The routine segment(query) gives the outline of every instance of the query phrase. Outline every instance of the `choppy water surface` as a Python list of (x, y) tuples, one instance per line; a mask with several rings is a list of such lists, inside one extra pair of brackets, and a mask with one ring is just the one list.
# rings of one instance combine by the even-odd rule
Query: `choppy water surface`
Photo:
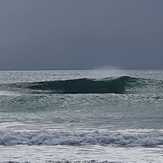
[(120, 162), (132, 162), (136, 163), (147, 162), (161, 163), (163, 159), (163, 71), (143, 71), (109, 70), (82, 70), (65, 71), (21, 71), (17, 72), (13, 71), (9, 72), (4, 71), (0, 73), (0, 161), (14, 161), (23, 162), (27, 161), (34, 162), (41, 162), (63, 160), (77, 161), (78, 160), (88, 160)]

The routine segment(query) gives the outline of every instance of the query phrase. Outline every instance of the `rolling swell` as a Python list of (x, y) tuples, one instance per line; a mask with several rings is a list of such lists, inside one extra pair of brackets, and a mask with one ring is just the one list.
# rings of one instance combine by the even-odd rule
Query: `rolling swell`
[(126, 88), (130, 86), (132, 85), (130, 84), (136, 83), (138, 79), (129, 77), (127, 76), (123, 76), (121, 77), (113, 79), (109, 78), (108, 78), (100, 80), (90, 79), (86, 78), (76, 79), (66, 80), (46, 81), (41, 82), (25, 83), (18, 83), (12, 86), (19, 88), (29, 89), (35, 91), (49, 91), (49, 93), (59, 93), (63, 94), (70, 93), (75, 94), (79, 93), (83, 94), (90, 93), (117, 93), (121, 94), (125, 93)]

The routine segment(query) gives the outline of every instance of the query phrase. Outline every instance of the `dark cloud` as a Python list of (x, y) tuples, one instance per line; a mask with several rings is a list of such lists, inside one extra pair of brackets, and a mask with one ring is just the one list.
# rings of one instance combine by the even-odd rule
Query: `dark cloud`
[(163, 58), (163, 12), (162, 8), (163, 4), (163, 0), (89, 0), (9, 0), (0, 0), (0, 69), (28, 69), (79, 68), (89, 68), (109, 65), (127, 68), (163, 68), (162, 62)]

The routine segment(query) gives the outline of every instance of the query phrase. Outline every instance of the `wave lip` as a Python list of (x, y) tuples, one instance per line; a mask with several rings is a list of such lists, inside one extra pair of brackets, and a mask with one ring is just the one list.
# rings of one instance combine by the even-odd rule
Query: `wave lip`
[(55, 93), (60, 94), (58, 93), (64, 94), (68, 93), (73, 94), (82, 93), (80, 94), (93, 93), (117, 93), (121, 94), (125, 93), (127, 87), (132, 83), (136, 82), (137, 80), (138, 79), (127, 76), (123, 76), (118, 78), (112, 79), (114, 78), (108, 78), (100, 80), (90, 79), (86, 78), (76, 79), (66, 80), (46, 81), (41, 82), (25, 83), (21, 83), (11, 84), (10, 87), (15, 88), (13, 87), (20, 89), (26, 89), (34, 91), (32, 92), (39, 91), (44, 91), (44, 92), (48, 91), (48, 93)]
[(11, 131), (6, 132), (2, 131), (4, 132), (0, 132), (0, 145), (8, 146), (15, 145), (69, 145), (74, 146), (79, 145), (77, 146), (86, 145), (111, 145), (128, 147), (129, 146), (136, 147), (134, 146), (153, 147), (163, 145), (163, 132), (153, 131), (146, 132), (142, 133), (134, 132), (127, 133), (119, 132), (102, 132), (96, 131), (92, 132), (76, 133), (64, 132), (50, 131), (26, 132), (15, 132)]

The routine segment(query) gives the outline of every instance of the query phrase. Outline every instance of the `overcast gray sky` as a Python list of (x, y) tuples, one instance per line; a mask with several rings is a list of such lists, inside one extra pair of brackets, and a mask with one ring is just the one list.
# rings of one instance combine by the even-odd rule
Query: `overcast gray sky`
[(93, 68), (107, 66), (112, 66), (126, 68), (163, 68), (163, 0), (0, 0), (0, 69), (53, 69), (57, 68), (66, 69)]

